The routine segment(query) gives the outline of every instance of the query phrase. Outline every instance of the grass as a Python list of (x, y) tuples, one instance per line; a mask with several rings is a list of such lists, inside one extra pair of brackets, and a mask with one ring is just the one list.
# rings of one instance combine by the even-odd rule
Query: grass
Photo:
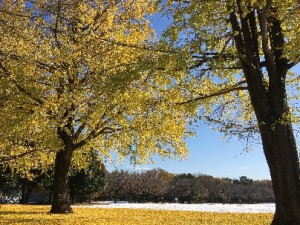
[(212, 225), (228, 225), (232, 224), (243, 225), (269, 225), (273, 217), (273, 214), (261, 214), (231, 213), (213, 213), (201, 212), (179, 211), (157, 210), (133, 209), (118, 209), (84, 208), (74, 208), (74, 213), (66, 215), (49, 214), (50, 206), (24, 205), (3, 205), (0, 209), (0, 224), (3, 225), (23, 224), (30, 225), (68, 225), (72, 224), (85, 225), (92, 225), (96, 224), (107, 225), (176, 225), (191, 225), (195, 224)]

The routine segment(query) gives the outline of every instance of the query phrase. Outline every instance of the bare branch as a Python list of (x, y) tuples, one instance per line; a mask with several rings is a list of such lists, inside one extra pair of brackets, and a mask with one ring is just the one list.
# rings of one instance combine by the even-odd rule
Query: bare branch
[(242, 86), (239, 85), (247, 83), (246, 82), (246, 81), (242, 81), (232, 86), (218, 91), (211, 94), (205, 95), (201, 95), (198, 97), (191, 99), (188, 100), (183, 102), (177, 103), (177, 104), (181, 105), (186, 104), (203, 100), (219, 96), (229, 93), (233, 91), (249, 90), (247, 89), (249, 88)]

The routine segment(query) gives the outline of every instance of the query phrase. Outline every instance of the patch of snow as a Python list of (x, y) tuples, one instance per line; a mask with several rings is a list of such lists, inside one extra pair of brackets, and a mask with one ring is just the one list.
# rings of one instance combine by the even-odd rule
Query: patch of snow
[(190, 211), (213, 212), (221, 212), (254, 213), (275, 213), (275, 204), (270, 203), (254, 204), (225, 204), (215, 203), (193, 204), (167, 203), (119, 203), (105, 202), (105, 204), (98, 202), (92, 205), (78, 205), (73, 207), (97, 208), (115, 208), (138, 209), (143, 209), (166, 210), (175, 210)]

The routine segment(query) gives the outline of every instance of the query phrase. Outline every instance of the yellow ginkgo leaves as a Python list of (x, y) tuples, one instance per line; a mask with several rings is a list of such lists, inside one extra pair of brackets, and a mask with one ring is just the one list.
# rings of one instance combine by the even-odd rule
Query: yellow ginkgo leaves
[(3, 205), (1, 209), (1, 224), (6, 225), (14, 224), (19, 225), (27, 224), (36, 225), (42, 224), (49, 225), (56, 224), (63, 225), (84, 224), (88, 225), (92, 224), (111, 225), (137, 225), (141, 224), (146, 225), (158, 225), (162, 224), (169, 225), (249, 225), (269, 225), (273, 216), (272, 214), (253, 214), (231, 213), (212, 213), (198, 212), (157, 210), (125, 209), (108, 209), (86, 208), (75, 208), (73, 214), (69, 215), (53, 215), (46, 213), (48, 206), (25, 206)]

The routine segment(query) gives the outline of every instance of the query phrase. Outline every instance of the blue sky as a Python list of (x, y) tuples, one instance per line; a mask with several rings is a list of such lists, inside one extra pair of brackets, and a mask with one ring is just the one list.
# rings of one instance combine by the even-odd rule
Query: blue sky
[[(223, 139), (223, 135), (212, 130), (206, 125), (202, 125), (200, 124), (196, 131), (198, 136), (188, 139), (189, 156), (184, 160), (172, 159), (161, 159), (158, 157), (154, 157), (156, 164), (145, 164), (134, 167), (125, 160), (124, 164), (117, 166), (107, 165), (107, 169), (110, 171), (114, 169), (135, 170), (145, 170), (157, 168), (160, 168), (172, 173), (187, 173), (211, 175), (215, 177), (221, 177), (238, 178), (241, 176), (247, 176), (248, 178), (261, 180), (262, 179), (270, 179), (270, 175), (268, 167), (261, 144), (259, 143), (252, 147), (252, 151), (248, 152), (242, 151), (245, 147), (246, 142), (232, 139)], [(169, 18), (157, 15), (151, 19), (158, 36), (160, 36), (162, 32), (170, 22)], [(300, 73), (300, 65), (299, 64), (294, 69), (298, 75)], [(299, 144), (299, 135), (297, 141)]]
[(246, 176), (253, 179), (270, 179), (268, 167), (260, 145), (254, 146), (254, 150), (248, 153), (244, 152), (245, 142), (241, 142), (237, 140), (227, 140), (222, 138), (222, 134), (218, 133), (203, 125), (197, 129), (197, 136), (188, 139), (189, 156), (184, 160), (172, 159), (174, 160), (166, 159), (161, 159), (158, 157), (154, 157), (156, 164), (143, 164), (135, 167), (131, 165), (125, 160), (124, 164), (116, 166), (108, 165), (108, 170), (118, 169), (131, 170), (146, 170), (156, 168), (160, 168), (173, 173), (183, 173), (204, 174), (211, 175), (215, 177), (223, 177), (238, 178), (241, 176)]

